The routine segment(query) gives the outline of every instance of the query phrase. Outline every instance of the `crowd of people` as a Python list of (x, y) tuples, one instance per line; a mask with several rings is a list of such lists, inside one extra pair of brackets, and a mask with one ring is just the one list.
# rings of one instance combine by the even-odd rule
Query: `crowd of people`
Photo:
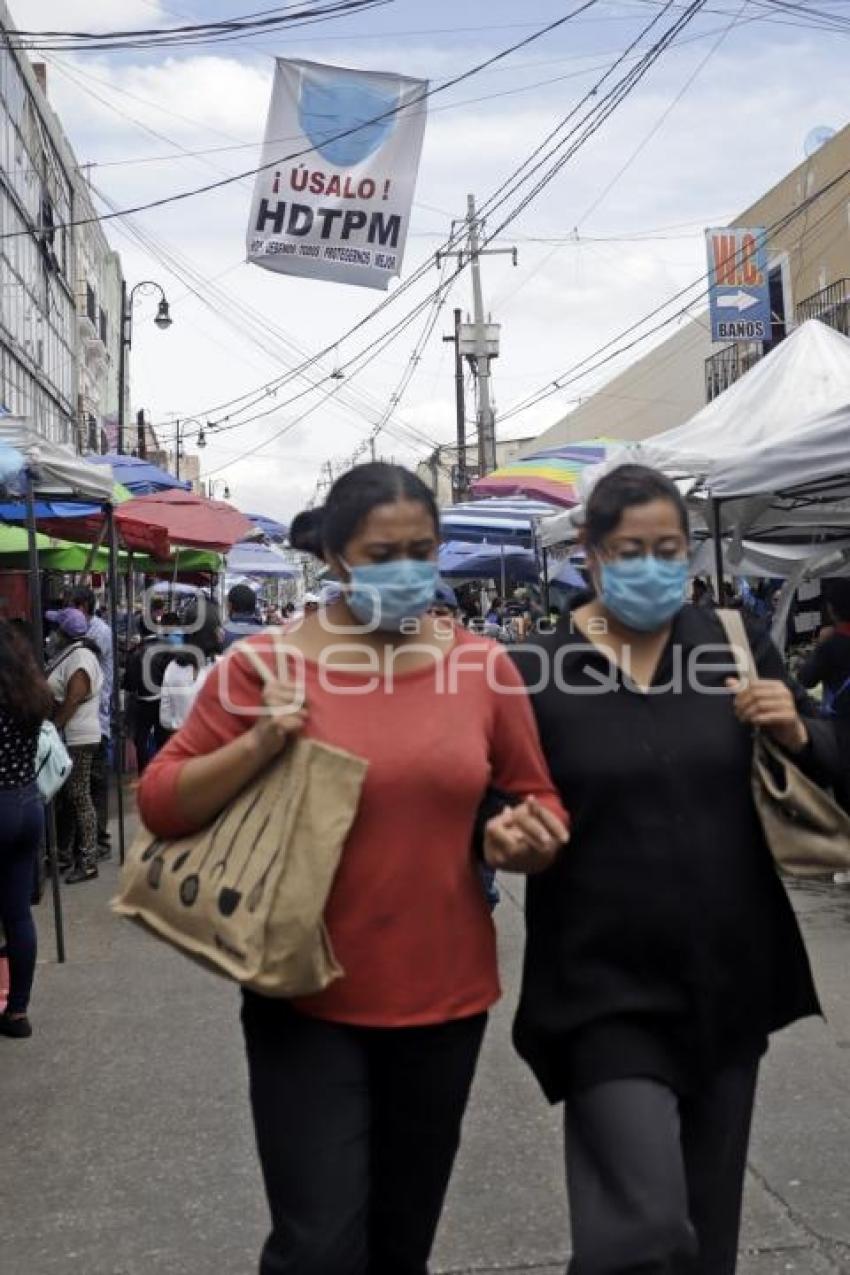
[[(803, 685), (824, 691), (819, 705), (790, 676), (751, 600), (740, 598), (758, 676), (747, 684), (717, 663), (717, 647), (727, 644), (708, 582), (689, 583), (689, 516), (676, 485), (652, 470), (625, 464), (600, 479), (588, 501), (583, 536), (588, 587), (555, 623), (531, 589), (481, 602), (438, 578), (439, 515), (430, 490), (403, 467), (370, 463), (338, 478), (324, 506), (299, 516), (290, 529), (293, 546), (320, 559), (340, 584), (326, 597), (307, 594), (301, 612), (262, 610), (246, 585), (230, 590), (225, 617), (207, 597), (171, 611), (164, 600), (128, 630), (122, 679), (138, 766), (140, 815), (156, 838), (175, 839), (205, 828), (301, 733), (368, 761), (365, 783), (325, 914), (328, 939), (345, 974), (316, 995), (283, 1001), (244, 991), (242, 1010), (256, 1136), (272, 1220), (260, 1275), (426, 1275), (490, 1009), (500, 994), (492, 905), (496, 870), (527, 875), (527, 948), (513, 1041), (550, 1102), (565, 1106), (566, 1162), (575, 1273), (734, 1275), (749, 1131), (760, 1065), (774, 1031), (820, 1010), (804, 942), (759, 821), (752, 788), (753, 731), (762, 731), (805, 773), (846, 801), (850, 787), (850, 581), (829, 583), (831, 621), (800, 672)], [(43, 818), (34, 775), (39, 727), (48, 716), (61, 728), (74, 764), (60, 819), (68, 882), (91, 880), (108, 849), (101, 777), (108, 751), (113, 657), (88, 590), (46, 616), (52, 629), (46, 675), (21, 632), (0, 621), (0, 913), (10, 953), (11, 989), (0, 1031), (25, 1036), (36, 945), (28, 901)], [(276, 665), (268, 682), (235, 644), (250, 641), (260, 659), (272, 660), (263, 628), (289, 621), (287, 639), (307, 678), (303, 701)], [(680, 656), (711, 652), (696, 682), (673, 677)], [(464, 675), (449, 694), (440, 673), (461, 652)]]

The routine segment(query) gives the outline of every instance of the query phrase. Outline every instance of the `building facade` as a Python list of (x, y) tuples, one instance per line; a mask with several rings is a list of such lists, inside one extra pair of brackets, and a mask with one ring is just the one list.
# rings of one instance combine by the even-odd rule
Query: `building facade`
[[(63, 228), (66, 224), (94, 216), (94, 209), (71, 147), (47, 99), (46, 68), (5, 46), (0, 49), (0, 412), (24, 418), (45, 438), (83, 450), (108, 450), (110, 420), (117, 417), (117, 376), (120, 318), (121, 266), (98, 223)], [(0, 31), (14, 30), (4, 0), (0, 0)]]
[(604, 436), (636, 441), (684, 423), (711, 399), (723, 392), (800, 322), (815, 317), (850, 336), (850, 128), (849, 124), (732, 222), (734, 226), (766, 228), (772, 316), (771, 341), (720, 346), (712, 344), (706, 315), (688, 322), (539, 436), (530, 450)]
[[(75, 227), (76, 253), (75, 291), (77, 312), (78, 383), (77, 422), (79, 451), (113, 452), (117, 445), (118, 403), (118, 373), (121, 331), (122, 275), (120, 257), (110, 247), (100, 223), (93, 221)], [(78, 173), (75, 185), (76, 218), (83, 222), (95, 212), (83, 176)]]

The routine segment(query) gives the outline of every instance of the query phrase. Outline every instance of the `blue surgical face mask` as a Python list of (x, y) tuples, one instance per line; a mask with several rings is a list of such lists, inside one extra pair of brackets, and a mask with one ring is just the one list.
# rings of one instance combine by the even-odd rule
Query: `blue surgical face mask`
[(398, 631), (404, 620), (422, 616), (432, 603), (440, 579), (436, 562), (402, 559), (382, 563), (350, 566), (343, 561), (350, 576), (346, 599), (349, 609), (359, 622), (367, 627), (388, 631)]
[(687, 561), (678, 559), (660, 559), (653, 555), (638, 558), (601, 563), (600, 598), (606, 608), (625, 626), (638, 631), (649, 632), (662, 628), (683, 607), (689, 573)]

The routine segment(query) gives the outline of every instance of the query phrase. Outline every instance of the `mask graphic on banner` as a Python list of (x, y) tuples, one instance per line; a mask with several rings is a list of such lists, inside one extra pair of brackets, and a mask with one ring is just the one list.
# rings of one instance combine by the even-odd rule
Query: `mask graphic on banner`
[[(297, 60), (277, 59), (260, 171), (257, 175), (247, 236), (247, 261), (276, 272), (385, 290), (401, 270), (425, 127), (427, 82), (382, 72), (366, 72)], [(281, 138), (292, 139), (293, 160), (281, 160)]]
[(352, 167), (370, 157), (384, 142), (395, 126), (395, 118), (389, 114), (397, 105), (398, 94), (385, 94), (357, 82), (322, 83), (305, 70), (302, 75), (299, 120), (305, 135), (327, 161), (337, 167)]
[(439, 570), (436, 562), (404, 559), (382, 563), (351, 566), (343, 562), (349, 572), (350, 580), (347, 591), (348, 606), (355, 618), (364, 625), (387, 631), (398, 631), (403, 621), (423, 615), (432, 604), (439, 581)]
[(603, 563), (601, 567), (600, 597), (605, 607), (626, 626), (638, 631), (649, 632), (659, 629), (671, 619), (684, 606), (688, 575), (688, 562), (683, 560), (666, 560), (648, 555), (637, 559)]

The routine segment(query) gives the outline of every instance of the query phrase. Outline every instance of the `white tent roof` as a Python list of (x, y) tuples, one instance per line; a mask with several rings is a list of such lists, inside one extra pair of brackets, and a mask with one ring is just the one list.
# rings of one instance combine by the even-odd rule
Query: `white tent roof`
[(850, 402), (808, 421), (795, 433), (770, 440), (741, 454), (721, 458), (712, 470), (709, 483), (712, 496), (725, 498), (766, 493), (780, 493), (793, 489), (799, 498), (805, 488), (813, 494), (827, 495), (832, 501), (850, 497)]
[[(715, 495), (714, 472), (720, 466), (728, 479), (737, 463), (746, 463), (753, 449), (799, 436), (825, 416), (845, 409), (845, 419), (850, 422), (850, 340), (818, 321), (809, 320), (794, 331), (738, 381), (682, 425), (648, 439), (628, 450), (624, 458), (652, 465), (677, 476), (691, 476), (702, 481)], [(808, 435), (808, 447), (813, 446), (814, 433)]]
[(88, 463), (70, 448), (49, 442), (35, 430), (29, 422), (21, 417), (0, 417), (0, 441), (17, 450), (37, 474), (33, 489), (37, 495), (59, 499), (84, 498), (96, 501), (108, 501), (112, 496), (114, 480), (111, 468), (103, 465), (97, 466)]

